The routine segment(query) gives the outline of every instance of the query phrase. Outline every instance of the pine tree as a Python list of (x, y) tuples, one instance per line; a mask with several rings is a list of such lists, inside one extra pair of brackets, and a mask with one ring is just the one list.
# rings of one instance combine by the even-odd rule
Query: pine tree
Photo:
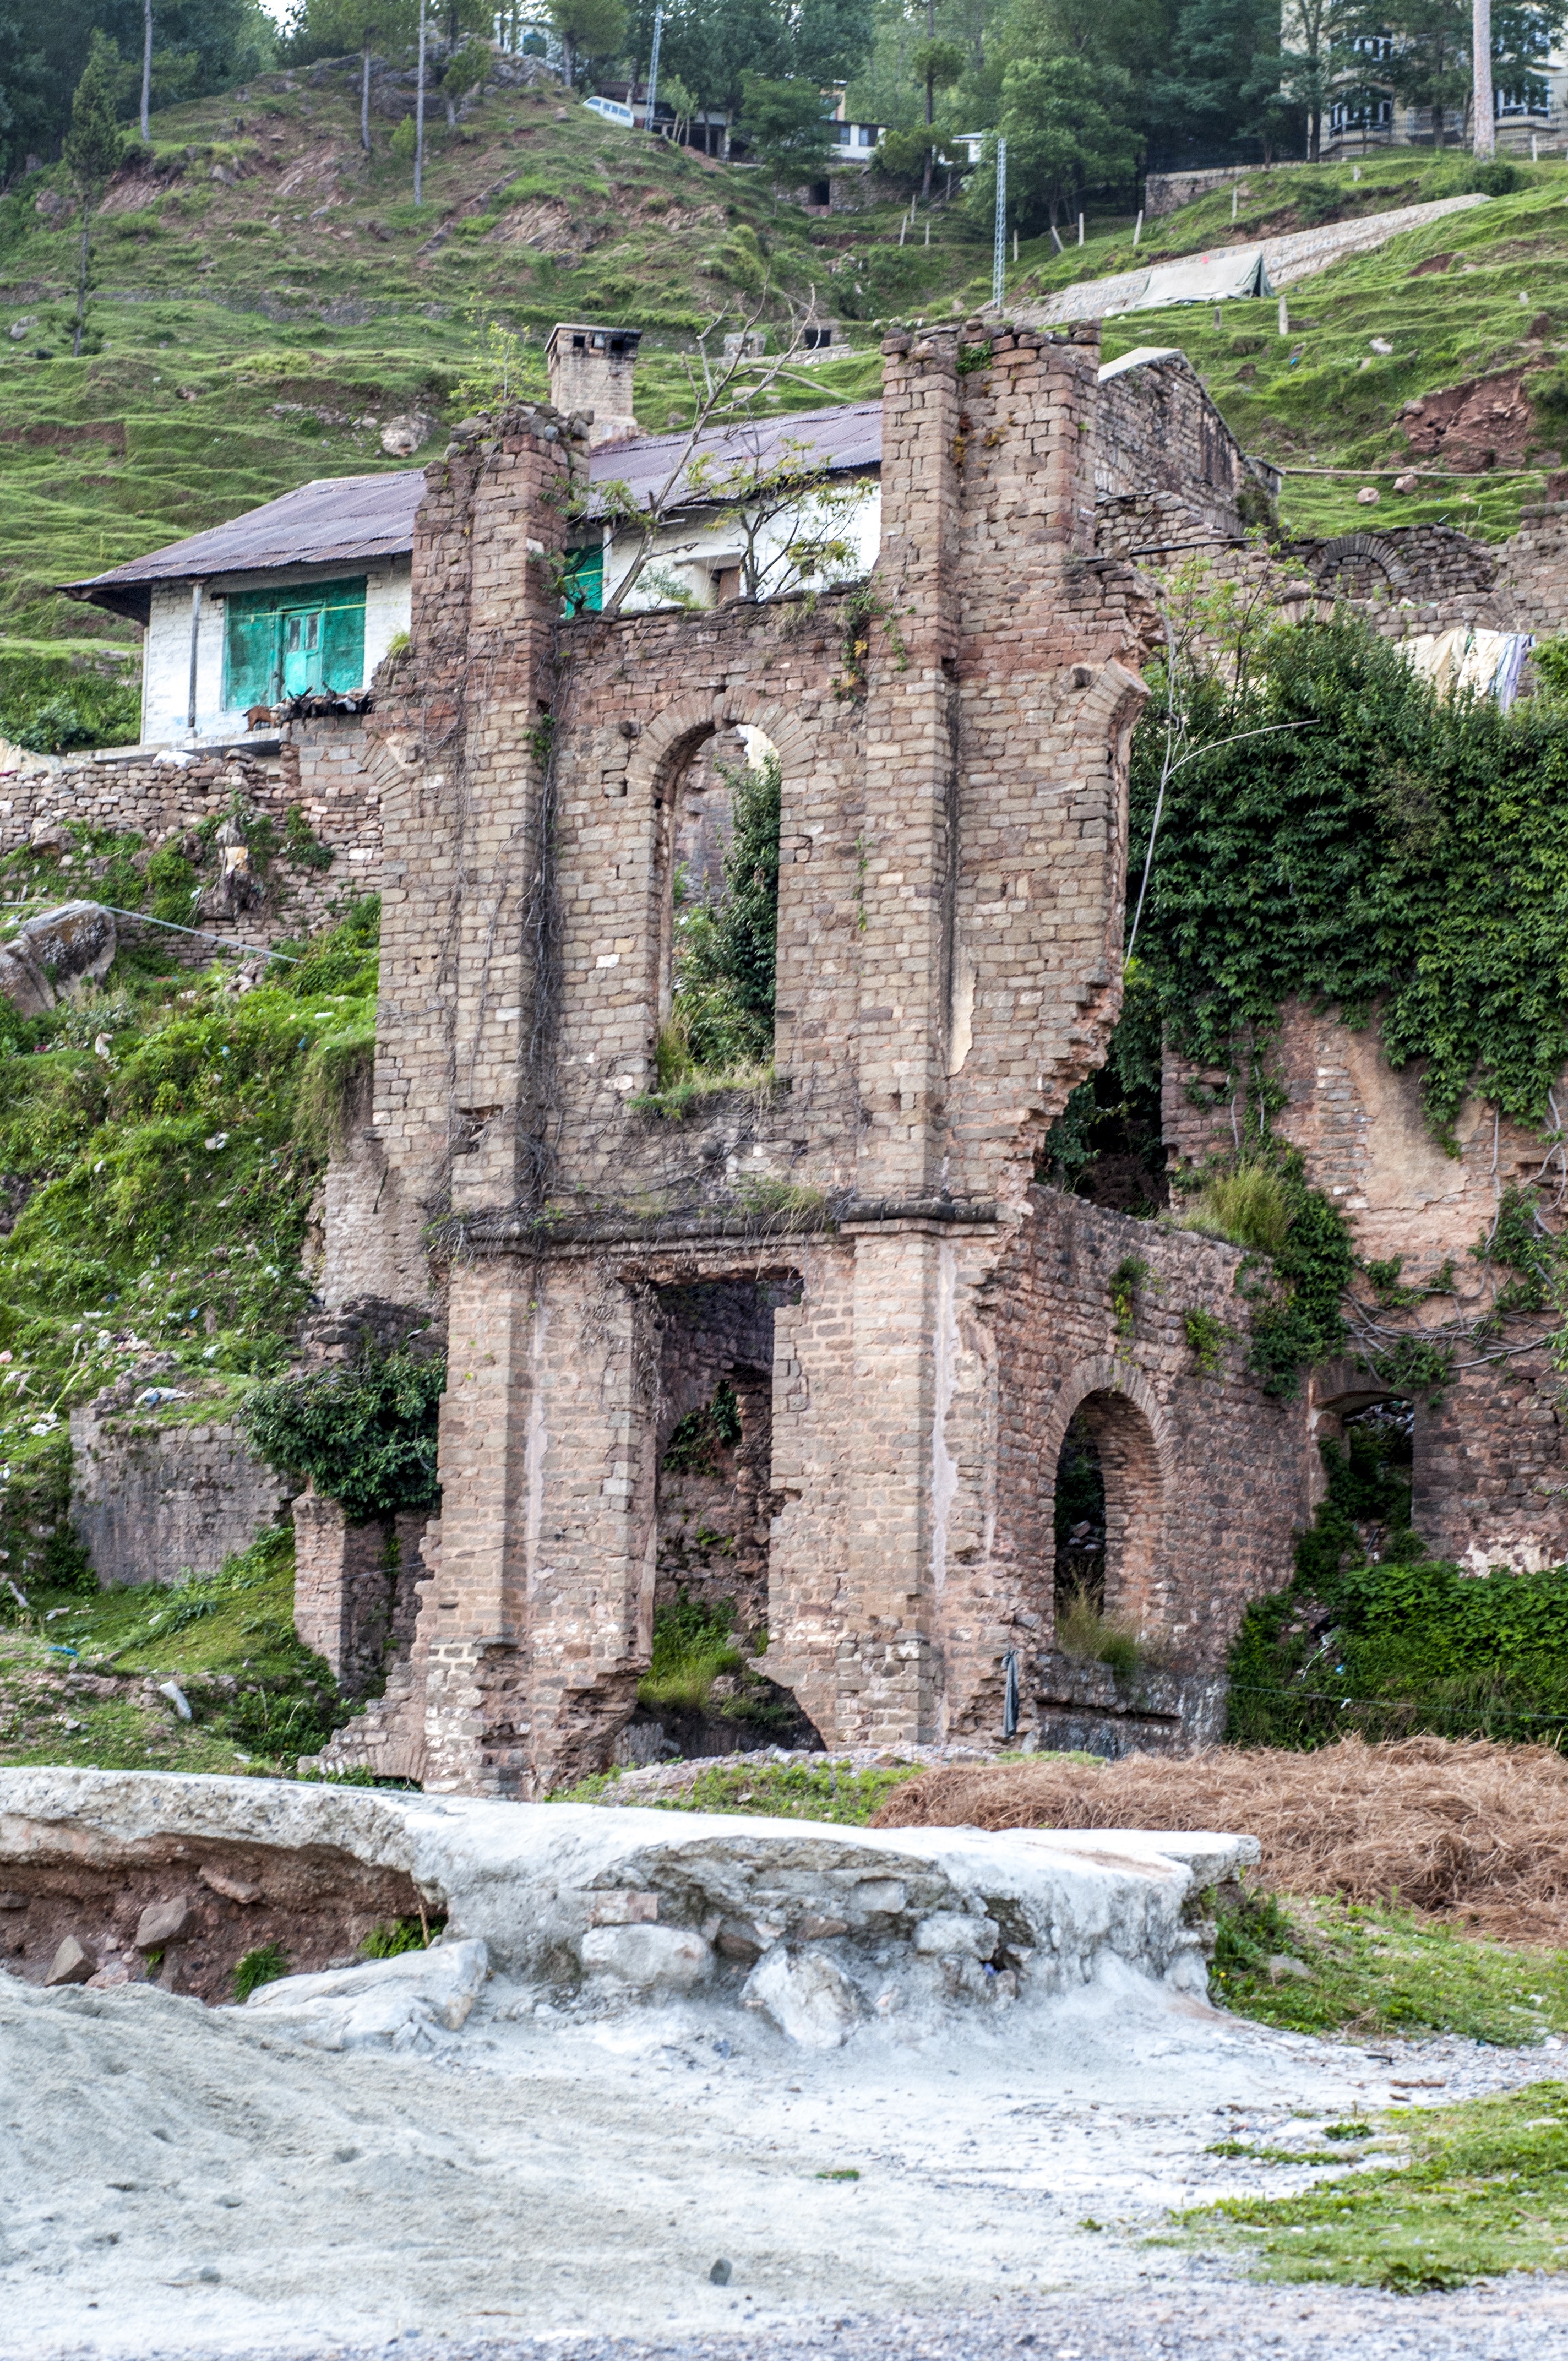
[(62, 151), (81, 207), (79, 277), (72, 350), (74, 357), (82, 353), (89, 273), (92, 218), (122, 157), (125, 140), (115, 117), (115, 92), (119, 60), (115, 46), (100, 29), (93, 32), (88, 61), (74, 93), (71, 127), (65, 137)]

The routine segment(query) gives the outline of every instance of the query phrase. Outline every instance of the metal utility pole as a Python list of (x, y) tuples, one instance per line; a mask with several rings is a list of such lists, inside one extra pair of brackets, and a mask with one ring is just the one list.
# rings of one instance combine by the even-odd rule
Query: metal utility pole
[(996, 183), (993, 247), (992, 306), (1000, 313), (1004, 302), (1006, 261), (1006, 139), (999, 137), (996, 148)]
[(654, 12), (651, 54), (647, 87), (645, 122), (645, 129), (652, 134), (654, 130), (654, 122), (662, 33), (663, 15), (662, 6), (657, 6)]
[(1489, 159), (1496, 153), (1495, 104), (1492, 72), (1491, 0), (1472, 0), (1473, 27), (1472, 38), (1474, 129), (1474, 153), (1477, 158)]
[(414, 161), (413, 199), (416, 208), (422, 202), (422, 160), (426, 65), (426, 42), (427, 35), (425, 0), (420, 0), (418, 28), (418, 72), (416, 94), (416, 142)]
[(139, 128), (141, 140), (146, 143), (149, 137), (150, 68), (151, 64), (153, 30), (152, 0), (143, 0), (144, 47), (140, 96)]

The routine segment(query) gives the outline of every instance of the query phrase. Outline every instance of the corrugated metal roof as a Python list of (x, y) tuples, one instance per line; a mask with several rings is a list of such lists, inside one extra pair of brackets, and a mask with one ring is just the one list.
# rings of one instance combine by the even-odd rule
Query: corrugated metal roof
[[(815, 461), (833, 472), (851, 472), (879, 466), (882, 455), (882, 403), (872, 401), (751, 421), (702, 437), (692, 455), (710, 460), (719, 476), (765, 471), (793, 445), (806, 446)], [(624, 483), (640, 507), (661, 491), (686, 449), (687, 434), (677, 433), (599, 446), (591, 456), (590, 480), (597, 485), (615, 480)], [(672, 495), (678, 503), (682, 488), (678, 481)]]
[(303, 563), (335, 563), (405, 553), (411, 550), (413, 518), (425, 486), (422, 470), (316, 480), (222, 525), (149, 554), (96, 577), (61, 587), (67, 593), (146, 621), (152, 584), (170, 580), (205, 579), (226, 574), (269, 570)]
[[(60, 587), (68, 594), (146, 622), (153, 585), (310, 564), (334, 564), (407, 553), (412, 546), (414, 516), (425, 487), (422, 469), (316, 480), (214, 529), (165, 547), (94, 577)], [(881, 403), (868, 402), (781, 415), (702, 437), (697, 449), (727, 475), (732, 467), (768, 468), (790, 441), (806, 445), (833, 473), (876, 467), (881, 459)], [(590, 482), (623, 481), (640, 505), (660, 491), (685, 447), (686, 436), (677, 433), (601, 445), (590, 459)]]

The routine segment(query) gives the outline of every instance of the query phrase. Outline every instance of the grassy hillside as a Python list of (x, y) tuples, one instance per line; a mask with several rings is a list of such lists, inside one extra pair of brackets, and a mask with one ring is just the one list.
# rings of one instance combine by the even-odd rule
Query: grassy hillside
[[(76, 235), (61, 168), (27, 179), (0, 203), (0, 630), (17, 636), (135, 637), (127, 625), (51, 597), (51, 587), (202, 529), (313, 478), (418, 465), (441, 448), (447, 422), (481, 399), (499, 331), (522, 341), (511, 377), (525, 391), (544, 392), (542, 332), (559, 317), (634, 321), (647, 331), (640, 409), (653, 428), (691, 396), (675, 352), (728, 304), (754, 304), (766, 287), (780, 318), (819, 286), (827, 307), (843, 232), (774, 203), (756, 172), (725, 169), (612, 127), (558, 93), (491, 92), (454, 132), (436, 120), (422, 208), (378, 123), (371, 159), (358, 149), (356, 75), (330, 65), (159, 115), (150, 153), (112, 189), (98, 223), (91, 353), (69, 358)], [(875, 385), (876, 362), (802, 372), (771, 407), (799, 408)], [(412, 461), (383, 453), (379, 432), (393, 416), (422, 419), (425, 441)], [(945, 242), (920, 257), (925, 278), (970, 273), (977, 248)]]
[[(435, 118), (422, 207), (378, 117), (370, 159), (358, 148), (356, 61), (342, 60), (162, 113), (99, 215), (90, 350), (69, 358), (75, 231), (60, 168), (29, 177), (0, 202), (0, 709), (6, 719), (50, 704), (49, 651), (71, 640), (77, 661), (112, 668), (113, 642), (135, 645), (132, 627), (58, 598), (51, 588), (221, 521), (313, 477), (418, 465), (439, 450), (450, 420), (481, 402), (500, 365), (524, 391), (543, 392), (543, 333), (559, 317), (641, 324), (640, 415), (655, 430), (690, 411), (683, 352), (725, 306), (817, 303), (845, 324), (857, 349), (829, 367), (799, 369), (767, 398), (782, 411), (876, 391), (880, 324), (893, 318), (961, 316), (990, 295), (990, 240), (959, 206), (923, 216), (900, 247), (901, 201), (824, 220), (776, 201), (755, 170), (723, 166), (607, 125), (555, 88), (490, 90), (454, 129)], [(1186, 348), (1245, 445), (1292, 469), (1282, 511), (1288, 528), (1329, 532), (1368, 520), (1354, 495), (1368, 471), (1408, 461), (1397, 412), (1413, 398), (1475, 379), (1523, 375), (1532, 394), (1554, 381), (1568, 327), (1568, 170), (1522, 165), (1517, 191), (1296, 287), (1287, 340), (1268, 302), (1140, 313), (1107, 324), (1108, 356), (1146, 342)], [(1411, 153), (1335, 169), (1252, 172), (1234, 225), (1224, 191), (1152, 225), (1135, 255), (1130, 221), (1095, 220), (1083, 247), (1025, 240), (1008, 284), (1021, 306), (1078, 278), (1455, 192), (1467, 184), (1467, 159)], [(1465, 483), (1430, 481), (1403, 500), (1383, 476), (1379, 522), (1443, 520), (1498, 539), (1568, 441), (1568, 395), (1553, 412), (1549, 393)], [(412, 460), (382, 450), (380, 433), (393, 417), (418, 419), (423, 440)]]

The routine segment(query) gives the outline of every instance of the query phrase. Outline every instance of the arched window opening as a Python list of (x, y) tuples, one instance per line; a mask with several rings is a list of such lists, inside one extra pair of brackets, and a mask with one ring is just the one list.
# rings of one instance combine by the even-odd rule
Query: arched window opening
[(756, 1086), (771, 1074), (773, 1049), (782, 771), (777, 751), (760, 729), (739, 731), (739, 750), (728, 758), (712, 740), (696, 751), (674, 790), (671, 831), (668, 985), (655, 1057), (660, 1092)]
[(1043, 1141), (1034, 1174), (1036, 1180), (1108, 1208), (1144, 1216), (1164, 1210), (1170, 1200), (1162, 1126), (1162, 1029), (1157, 1004), (1135, 961), (1126, 981), (1122, 1016), (1110, 1038), (1104, 1065), (1074, 1090)]
[(1054, 1518), (1056, 1545), (1055, 1605), (1058, 1622), (1080, 1598), (1099, 1612), (1103, 1612), (1105, 1583), (1105, 1485), (1099, 1452), (1088, 1423), (1080, 1412), (1069, 1422), (1058, 1461)]
[(1055, 1604), (1058, 1629), (1104, 1624), (1140, 1640), (1153, 1638), (1159, 1620), (1157, 1564), (1163, 1511), (1163, 1483), (1153, 1432), (1142, 1411), (1125, 1394), (1108, 1390), (1091, 1392), (1078, 1407), (1062, 1439), (1055, 1476)]

